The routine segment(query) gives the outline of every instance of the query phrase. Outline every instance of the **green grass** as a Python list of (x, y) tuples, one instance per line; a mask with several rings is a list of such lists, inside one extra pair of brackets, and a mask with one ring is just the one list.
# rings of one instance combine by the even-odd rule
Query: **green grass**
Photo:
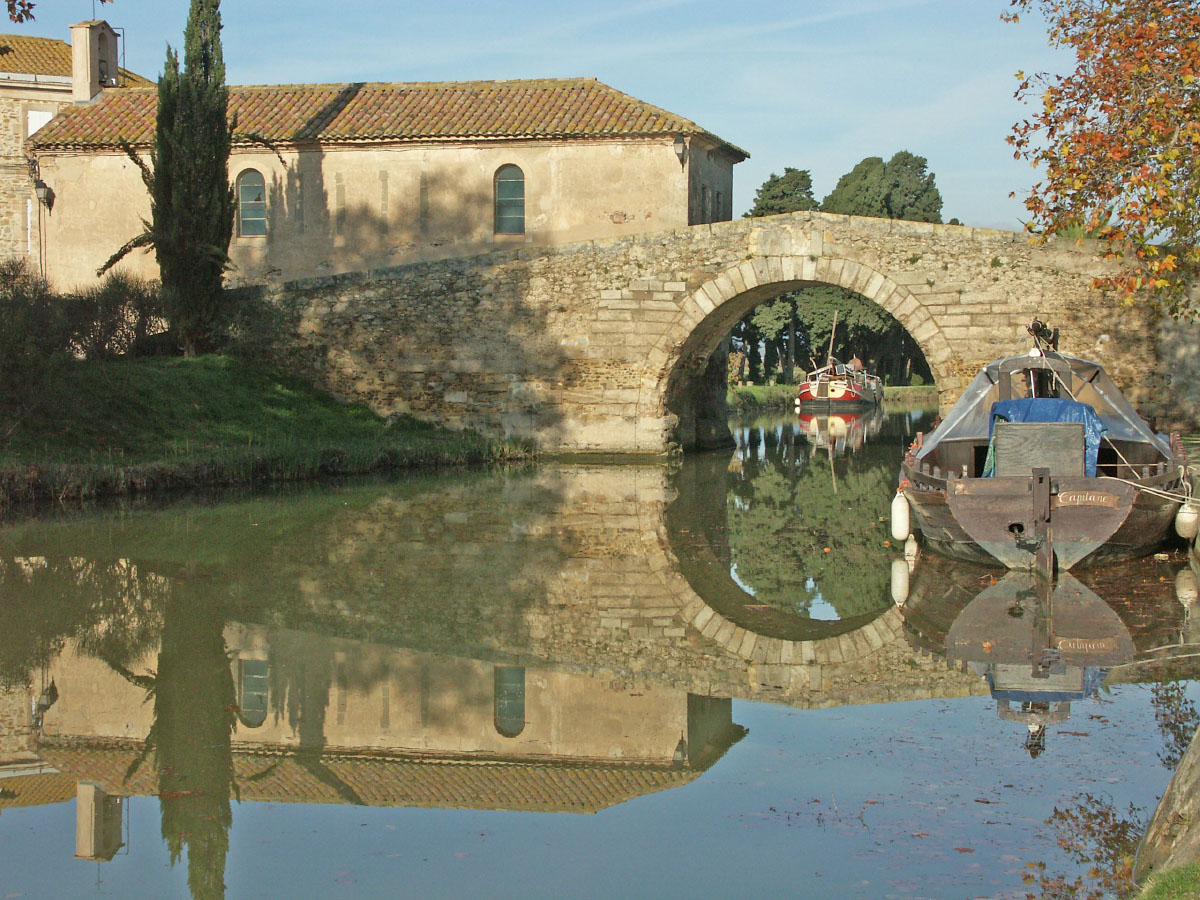
[(1136, 900), (1196, 900), (1200, 895), (1200, 862), (1152, 876), (1147, 885), (1136, 896)]
[(884, 388), (884, 399), (931, 399), (936, 402), (937, 398), (937, 389), (935, 385), (908, 386), (904, 385), (889, 385)]
[(731, 412), (744, 412), (768, 409), (791, 408), (795, 400), (797, 389), (796, 385), (742, 385), (730, 388), (726, 399)]
[(442, 429), (404, 417), (390, 425), (365, 406), (342, 404), (294, 377), (220, 356), (72, 363), (58, 377), (38, 409), (19, 420), (0, 445), (0, 500), (80, 498), (170, 488), (359, 473), (414, 466), (460, 465), (527, 456), (528, 448), (499, 444), (471, 432)]

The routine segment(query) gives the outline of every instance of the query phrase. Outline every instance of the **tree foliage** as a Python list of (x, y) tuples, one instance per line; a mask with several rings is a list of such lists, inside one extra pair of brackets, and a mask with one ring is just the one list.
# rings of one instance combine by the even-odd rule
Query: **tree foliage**
[(1044, 234), (1093, 235), (1109, 243), (1109, 257), (1123, 261), (1119, 273), (1097, 281), (1097, 287), (1119, 290), (1129, 305), (1144, 288), (1149, 301), (1174, 315), (1195, 317), (1198, 311), (1186, 292), (1200, 268), (1200, 13), (1195, 0), (1010, 0), (1014, 11), (1005, 18), (1015, 22), (1023, 11), (1039, 11), (1048, 23), (1050, 45), (1075, 51), (1076, 67), (1069, 75), (1021, 74), (1016, 97), (1037, 102), (1035, 115), (1014, 125), (1009, 139), (1015, 156), (1043, 169), (1043, 180), (1035, 184), (1025, 202), (1032, 217), (1027, 226)]
[[(8, 17), (14, 22), (20, 23), (33, 20), (35, 4), (34, 0), (5, 0)], [(101, 4), (111, 2), (111, 0), (100, 0)]]
[(942, 199), (933, 174), (927, 170), (927, 159), (901, 150), (885, 163), (880, 157), (866, 157), (848, 173), (842, 176), (833, 190), (821, 203), (822, 212), (941, 223)]
[(154, 246), (170, 320), (187, 356), (211, 347), (215, 339), (223, 296), (223, 279), (233, 227), (234, 200), (227, 173), (233, 124), (228, 120), (228, 99), (220, 36), (219, 0), (192, 0), (185, 36), (184, 68), (180, 69), (177, 53), (168, 47), (165, 68), (159, 80), (155, 145), (148, 167), (130, 146), (125, 151), (138, 166), (151, 197), (151, 220), (142, 233), (129, 241), (107, 261), (100, 271), (106, 271), (133, 249)]
[(754, 204), (743, 216), (754, 217), (817, 209), (818, 204), (814, 197), (810, 171), (785, 167), (783, 176), (771, 174), (756, 191)]
[[(930, 379), (930, 372), (919, 347), (897, 320), (874, 303), (853, 292), (831, 286), (815, 286), (762, 303), (745, 315), (732, 330), (733, 345), (743, 364), (733, 378), (757, 384), (777, 377), (782, 384), (794, 383), (796, 369), (805, 370), (811, 358), (823, 365), (829, 348), (834, 311), (838, 312), (838, 328), (832, 353), (843, 360), (858, 354), (870, 369), (886, 377), (890, 383), (903, 383), (914, 373)], [(866, 158), (842, 179), (820, 207), (825, 211), (939, 222), (942, 199), (924, 159), (902, 150), (886, 163), (879, 157)], [(816, 208), (809, 171), (786, 167), (782, 176), (772, 174), (758, 189), (754, 206), (745, 215), (749, 217)]]

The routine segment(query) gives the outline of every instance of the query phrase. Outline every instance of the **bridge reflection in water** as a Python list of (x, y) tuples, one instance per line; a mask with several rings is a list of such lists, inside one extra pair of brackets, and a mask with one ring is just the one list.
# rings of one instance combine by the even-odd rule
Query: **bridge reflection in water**
[(920, 560), (902, 610), (890, 598), (886, 514), (907, 419), (851, 455), (815, 453), (790, 424), (752, 429), (736, 453), (690, 457), (678, 468), (550, 465), (528, 474), (442, 478), (12, 526), (0, 533), (0, 677), (4, 682), (0, 767), (6, 774), (0, 809), (77, 798), (77, 854), (108, 859), (122, 846), (123, 797), (157, 794), (171, 852), (187, 848), (190, 879), (215, 885), (222, 877), (233, 793), (245, 800), (587, 812), (692, 781), (742, 738), (731, 699), (758, 699), (804, 708), (994, 693), (1012, 717), (1043, 731), (1117, 668), (1178, 641), (1187, 624), (1166, 564), (1152, 562), (1114, 584), (1082, 574), (1048, 598), (998, 573)]

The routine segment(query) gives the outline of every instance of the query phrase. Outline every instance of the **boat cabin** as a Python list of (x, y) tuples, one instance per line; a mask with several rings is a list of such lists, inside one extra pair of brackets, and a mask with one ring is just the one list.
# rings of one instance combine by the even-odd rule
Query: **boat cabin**
[(1173, 456), (1168, 438), (1151, 430), (1099, 364), (1057, 353), (1034, 350), (1029, 354), (992, 362), (975, 377), (933, 438), (918, 436), (917, 463), (940, 474), (971, 478), (1012, 475), (1029, 476), (1033, 464), (1049, 468), (1052, 476), (1110, 476), (1133, 479), (1163, 472)]

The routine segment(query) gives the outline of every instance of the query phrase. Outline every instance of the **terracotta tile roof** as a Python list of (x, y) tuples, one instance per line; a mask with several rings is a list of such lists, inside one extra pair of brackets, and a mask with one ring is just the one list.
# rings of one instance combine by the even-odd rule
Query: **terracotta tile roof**
[[(230, 87), (230, 113), (237, 115), (237, 133), (254, 134), (278, 143), (330, 143), (558, 138), (587, 138), (703, 136), (743, 160), (748, 153), (710, 134), (691, 121), (641, 101), (591, 78), (513, 81), (252, 86)], [(68, 109), (38, 132), (34, 145), (38, 149), (115, 147), (123, 140), (137, 146), (149, 146), (153, 139), (156, 92), (150, 89), (108, 92), (95, 104)]]
[[(234, 748), (234, 777), (242, 800), (401, 807), (491, 809), (515, 811), (593, 813), (633, 798), (683, 785), (699, 777), (701, 770), (621, 763), (500, 760), (327, 752), (309, 760), (295, 754)], [(153, 757), (142, 764), (128, 781), (125, 773), (141, 751), (138, 746), (125, 744), (73, 741), (39, 746), (40, 757), (76, 780), (95, 780), (112, 794), (150, 795), (158, 792)]]
[(76, 778), (60, 773), (41, 773), (0, 779), (0, 811), (10, 809), (55, 804), (73, 800), (76, 795)]
[[(72, 76), (72, 53), (70, 45), (62, 40), (22, 35), (0, 34), (0, 74), (0, 81), (4, 80), (4, 74), (64, 77), (68, 79)], [(154, 83), (122, 68), (125, 84), (129, 86), (146, 87)]]

